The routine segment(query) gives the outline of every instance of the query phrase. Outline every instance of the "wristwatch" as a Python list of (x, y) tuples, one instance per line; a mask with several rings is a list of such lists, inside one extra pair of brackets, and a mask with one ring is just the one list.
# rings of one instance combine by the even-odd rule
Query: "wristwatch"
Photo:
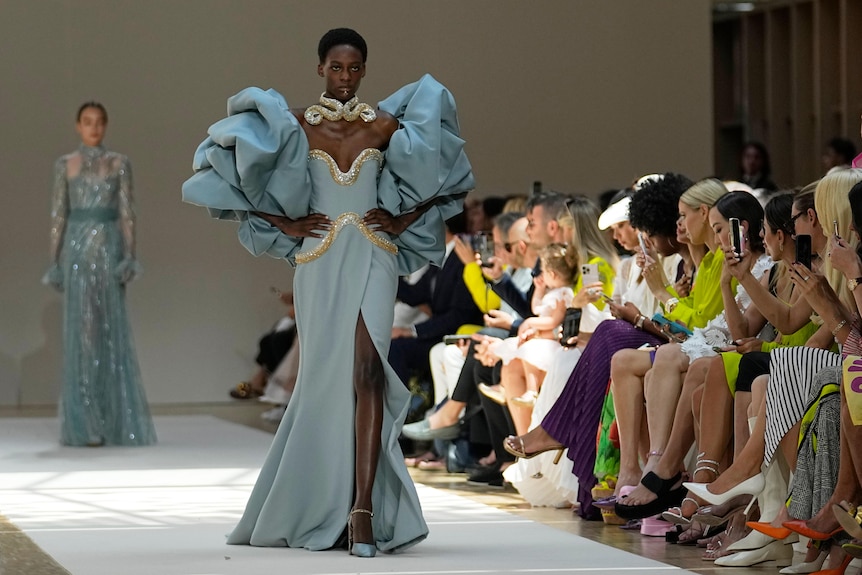
[(851, 279), (847, 282), (847, 286), (851, 292), (855, 290), (861, 283), (862, 285), (862, 277), (858, 277), (856, 278)]
[(643, 329), (644, 322), (647, 318), (643, 315), (639, 314), (636, 319), (634, 326), (639, 329)]

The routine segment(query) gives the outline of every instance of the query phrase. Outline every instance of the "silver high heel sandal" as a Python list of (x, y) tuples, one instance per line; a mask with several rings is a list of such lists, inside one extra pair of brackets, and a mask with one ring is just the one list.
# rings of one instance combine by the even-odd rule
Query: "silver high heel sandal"
[(353, 509), (348, 516), (348, 543), (349, 553), (358, 557), (370, 558), (376, 556), (377, 549), (375, 544), (361, 543), (355, 543), (353, 540), (353, 531), (352, 518), (357, 513), (365, 513), (371, 517), (375, 516), (372, 511), (364, 509)]

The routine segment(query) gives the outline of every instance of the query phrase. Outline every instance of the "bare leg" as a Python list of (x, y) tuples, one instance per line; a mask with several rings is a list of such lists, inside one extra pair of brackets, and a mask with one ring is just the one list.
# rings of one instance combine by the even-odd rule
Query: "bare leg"
[[(733, 400), (729, 389), (722, 357), (718, 356), (709, 360), (710, 364), (705, 382), (700, 409), (701, 416), (700, 423), (699, 452), (703, 453), (703, 458), (715, 461), (722, 461), (730, 445), (731, 439)], [(747, 418), (743, 418), (743, 419), (747, 426)]]
[(546, 372), (525, 361), (522, 362), (525, 374), (526, 388), (537, 393), (540, 389), (546, 374)]
[[(649, 369), (649, 355), (643, 351), (624, 349), (614, 354), (611, 361), (611, 370), (612, 388), (616, 417), (620, 438), (620, 470), (617, 485), (617, 494), (622, 486), (638, 484), (641, 475), (641, 471), (638, 454), (639, 439), (644, 412), (644, 389), (643, 376)], [(644, 369), (643, 361), (645, 357), (647, 365)], [(640, 368), (636, 372), (634, 366)]]
[[(678, 408), (684, 376), (689, 366), (689, 358), (680, 349), (680, 345), (674, 345), (659, 346), (651, 371), (651, 379), (646, 384), (644, 389), (646, 402), (647, 421), (650, 432), (650, 453), (663, 453), (673, 425), (673, 417)], [(651, 464), (659, 462), (657, 457)], [(640, 355), (648, 355), (642, 351)], [(650, 470), (650, 465), (644, 470)], [(647, 356), (646, 363), (650, 362)], [(686, 406), (691, 404), (686, 401)]]
[[(503, 386), (507, 400), (515, 397), (519, 397), (526, 391), (527, 387), (524, 366), (520, 359), (514, 359), (502, 367), (501, 374), (501, 383)], [(509, 401), (508, 406), (515, 430), (518, 435), (526, 434), (529, 429), (532, 412), (532, 408), (518, 406)]]
[[(753, 429), (749, 440), (733, 464), (708, 487), (709, 491), (717, 494), (722, 493), (760, 472), (765, 450), (766, 407), (765, 396), (758, 406), (757, 420)], [(764, 375), (754, 379), (753, 390), (767, 380), (768, 376)], [(752, 408), (756, 406), (755, 394), (753, 395)]]
[[(672, 477), (683, 468), (683, 461), (687, 452), (694, 440), (694, 422), (692, 408), (692, 397), (702, 386), (709, 360), (703, 359), (694, 362), (689, 369), (684, 380), (682, 390), (673, 419), (673, 425), (663, 454), (657, 459), (653, 470), (659, 477), (667, 479)], [(624, 504), (636, 505), (648, 503), (656, 498), (655, 494), (639, 483), (634, 491), (627, 496)], [(684, 509), (686, 518), (694, 513), (695, 509)], [(715, 478), (711, 476), (707, 478), (695, 478), (695, 480), (710, 481)], [(648, 383), (646, 388), (654, 387), (653, 383)], [(652, 378), (656, 377), (653, 369)]]
[[(383, 418), (383, 398), (385, 379), (381, 360), (366, 328), (361, 312), (357, 322), (355, 341), (354, 376), (354, 388), (356, 396), (355, 423), (355, 484), (354, 509), (362, 509), (372, 511), (372, 491), (381, 448), (381, 438)], [(374, 539), (370, 514), (358, 513), (351, 516), (354, 542), (374, 544)]]
[(752, 403), (752, 392), (737, 391), (733, 399), (733, 457), (736, 458), (750, 437), (750, 432), (748, 424), (749, 410)]

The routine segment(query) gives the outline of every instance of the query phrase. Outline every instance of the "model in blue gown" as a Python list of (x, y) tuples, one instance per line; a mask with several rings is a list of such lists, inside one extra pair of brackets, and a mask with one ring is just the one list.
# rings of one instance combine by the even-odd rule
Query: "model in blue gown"
[(54, 173), (51, 241), (52, 265), (42, 281), (64, 292), (63, 339), (64, 343), (63, 382), (59, 411), (61, 427), (61, 444), (73, 446), (124, 445), (135, 446), (156, 443), (156, 436), (142, 384), (125, 301), (125, 286), (141, 271), (135, 257), (135, 221), (131, 167), (127, 157), (107, 150), (100, 145), (90, 146), (82, 144), (78, 150), (57, 160)]
[[(255, 256), (264, 253), (297, 263), (294, 284), (297, 327), (302, 351), (296, 388), (240, 522), (229, 537), (227, 543), (328, 549), (335, 545), (344, 532), (353, 501), (355, 450), (354, 352), (358, 318), (362, 318), (385, 371), (381, 447), (372, 493), (374, 537), (378, 550), (396, 552), (420, 541), (428, 535), (418, 499), (397, 440), (408, 409), (409, 393), (387, 362), (398, 276), (406, 274), (430, 261), (440, 263), (444, 254), (444, 221), (461, 210), (463, 197), (473, 186), (472, 172), (464, 152), (452, 95), (429, 75), (381, 101), (378, 108), (393, 115), (400, 122), (385, 151), (365, 148), (345, 174), (326, 152), (310, 149), (305, 133), (280, 93), (250, 87), (228, 100), (228, 118), (213, 125), (194, 157), (195, 174), (183, 187), (183, 200), (207, 207), (213, 217), (240, 221), (239, 239)], [(297, 218), (313, 213), (326, 214), (334, 224), (322, 238), (291, 238), (253, 212)], [(372, 230), (363, 223), (363, 215), (378, 207), (396, 216), (419, 209), (424, 212), (398, 237)]]

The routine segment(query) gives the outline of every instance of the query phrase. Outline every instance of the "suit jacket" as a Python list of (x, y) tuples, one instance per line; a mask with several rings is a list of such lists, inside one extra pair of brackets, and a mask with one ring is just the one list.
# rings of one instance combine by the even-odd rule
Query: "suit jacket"
[(483, 324), (482, 313), (476, 305), (463, 279), (463, 264), (454, 254), (450, 254), (444, 261), (442, 268), (431, 267), (413, 286), (399, 279), (397, 298), (410, 306), (429, 304), (432, 313), (430, 319), (415, 325), (418, 338), (440, 341), (444, 335), (454, 334), (462, 324)]
[[(534, 284), (531, 284), (527, 292), (521, 292), (515, 285), (507, 273), (497, 282), (492, 284), (492, 290), (504, 301), (514, 309), (522, 318), (526, 318), (534, 316), (531, 305), (533, 293), (535, 288)], [(536, 277), (541, 271), (541, 263), (538, 259), (533, 269), (533, 277)], [(520, 325), (521, 321), (517, 321), (516, 324)]]

